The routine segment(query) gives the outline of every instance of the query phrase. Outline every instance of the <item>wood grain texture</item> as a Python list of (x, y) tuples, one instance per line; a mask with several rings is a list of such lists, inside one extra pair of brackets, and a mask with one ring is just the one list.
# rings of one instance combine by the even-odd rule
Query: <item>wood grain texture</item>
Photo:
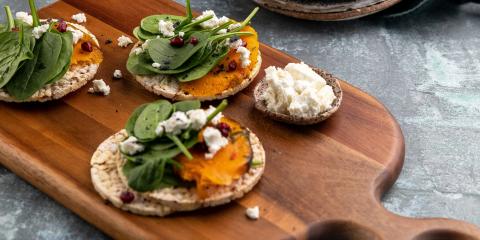
[[(343, 105), (333, 117), (319, 125), (307, 127), (295, 127), (275, 122), (265, 118), (254, 109), (252, 93), (255, 83), (229, 100), (231, 104), (225, 113), (256, 132), (267, 152), (268, 164), (265, 174), (258, 186), (244, 198), (222, 207), (178, 214), (165, 218), (142, 217), (124, 212), (104, 203), (91, 184), (89, 161), (98, 144), (123, 127), (130, 113), (140, 104), (153, 101), (158, 98), (141, 88), (127, 72), (124, 66), (129, 50), (117, 47), (116, 43), (107, 45), (102, 44), (108, 39), (116, 40), (122, 34), (128, 35), (144, 16), (157, 13), (183, 14), (183, 7), (168, 0), (140, 0), (131, 5), (119, 0), (65, 0), (41, 9), (41, 17), (61, 17), (68, 20), (73, 13), (84, 12), (89, 16), (85, 26), (98, 36), (106, 59), (100, 68), (96, 78), (103, 78), (112, 88), (111, 96), (101, 97), (87, 94), (87, 87), (59, 101), (43, 104), (0, 104), (0, 115), (3, 123), (0, 129), (0, 160), (2, 164), (114, 238), (127, 239), (271, 239), (298, 238), (335, 239), (415, 239), (419, 240), (442, 239), (478, 239), (480, 231), (470, 224), (444, 219), (409, 219), (389, 213), (380, 203), (380, 197), (395, 181), (401, 169), (404, 157), (404, 145), (402, 133), (397, 123), (385, 107), (375, 99), (345, 82), (341, 82), (344, 93)], [(298, 60), (263, 44), (261, 48), (264, 60), (262, 68), (272, 65), (281, 66)], [(245, 219), (245, 207), (260, 205), (261, 219), (254, 222)], [(122, 69), (126, 79), (112, 80), (113, 69)], [(256, 80), (264, 76), (262, 70)]]

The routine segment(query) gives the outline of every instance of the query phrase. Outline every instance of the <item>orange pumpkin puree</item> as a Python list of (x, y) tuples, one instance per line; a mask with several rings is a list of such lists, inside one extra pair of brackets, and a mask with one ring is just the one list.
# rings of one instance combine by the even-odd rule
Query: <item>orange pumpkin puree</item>
[[(100, 64), (103, 60), (103, 55), (100, 49), (96, 46), (94, 42), (90, 36), (86, 34), (84, 34), (83, 38), (78, 41), (74, 46), (72, 55), (71, 60), (71, 65), (81, 64), (85, 63), (86, 64)], [(83, 50), (82, 49), (81, 44), (85, 42), (89, 42), (91, 43), (93, 47), (93, 51), (91, 52), (87, 52)]]
[[(258, 36), (255, 30), (251, 26), (247, 26), (241, 31), (253, 33), (255, 35), (241, 37), (242, 40), (247, 43), (246, 48), (250, 50), (251, 54), (250, 56), (251, 64), (246, 68), (241, 68), (240, 54), (236, 53), (236, 50), (232, 49), (227, 55), (224, 60), (221, 61), (218, 66), (205, 76), (197, 80), (185, 83), (180, 83), (180, 90), (197, 97), (213, 96), (221, 94), (224, 91), (235, 87), (242, 83), (244, 79), (248, 78), (256, 65), (258, 60), (259, 52), (259, 45)], [(224, 69), (228, 69), (228, 66), (231, 61), (235, 61), (237, 66), (236, 70), (230, 72), (224, 71), (218, 71), (219, 66), (223, 65)]]
[[(203, 151), (193, 148), (191, 152), (194, 159), (190, 160), (183, 155), (176, 158), (182, 164), (182, 168), (178, 170), (179, 177), (187, 181), (195, 181), (197, 193), (202, 200), (210, 195), (209, 188), (216, 186), (226, 186), (231, 184), (238, 179), (247, 171), (249, 162), (253, 154), (249, 139), (249, 135), (247, 131), (242, 128), (239, 124), (224, 117), (221, 121), (229, 124), (232, 130), (229, 137), (229, 144), (218, 151), (212, 159), (206, 159)], [(202, 133), (199, 133), (199, 140), (202, 140)]]

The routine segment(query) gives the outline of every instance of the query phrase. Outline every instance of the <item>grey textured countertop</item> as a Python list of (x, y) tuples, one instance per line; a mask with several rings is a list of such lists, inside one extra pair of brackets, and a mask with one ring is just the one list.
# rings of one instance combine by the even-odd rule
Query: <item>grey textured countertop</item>
[[(400, 18), (390, 19), (375, 17), (345, 22), (320, 23), (297, 20), (262, 10), (253, 21), (262, 41), (309, 63), (327, 70), (378, 98), (387, 106), (400, 123), (406, 139), (406, 156), (404, 169), (396, 184), (384, 198), (385, 207), (398, 214), (415, 217), (446, 217), (465, 220), (480, 226), (480, 47), (480, 5), (469, 4), (458, 7), (445, 1), (438, 1), (434, 6), (420, 13)], [(107, 237), (89, 224), (4, 168), (0, 168), (0, 239), (101, 239)], [(193, 7), (198, 10), (205, 9), (215, 9), (217, 13), (241, 20), (255, 5), (249, 1), (225, 0), (193, 1)], [(2, 0), (2, 6), (6, 1), (16, 10), (26, 9), (25, 0)], [(43, 4), (53, 0), (41, 0)]]

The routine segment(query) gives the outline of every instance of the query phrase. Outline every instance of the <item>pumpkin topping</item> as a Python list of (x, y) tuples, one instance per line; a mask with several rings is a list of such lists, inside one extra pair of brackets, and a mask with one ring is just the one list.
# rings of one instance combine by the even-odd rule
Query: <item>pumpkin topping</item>
[(250, 58), (251, 64), (246, 68), (236, 67), (241, 66), (240, 55), (232, 48), (225, 58), (209, 73), (203, 77), (197, 80), (180, 84), (180, 89), (185, 92), (193, 96), (199, 97), (206, 96), (213, 96), (221, 94), (224, 91), (235, 87), (241, 84), (245, 79), (249, 77), (257, 63), (257, 59), (259, 55), (259, 45), (257, 33), (252, 27), (247, 26), (240, 31), (245, 32), (250, 32), (255, 35), (241, 37), (242, 41), (247, 44), (246, 47), (251, 53)]
[[(232, 131), (229, 137), (229, 143), (216, 153), (212, 159), (206, 159), (205, 152), (200, 148), (192, 148), (191, 152), (194, 159), (190, 160), (183, 155), (178, 156), (178, 161), (182, 164), (182, 168), (178, 169), (178, 174), (183, 180), (196, 182), (197, 192), (200, 198), (207, 198), (209, 194), (208, 188), (216, 186), (226, 186), (231, 184), (238, 179), (247, 171), (249, 162), (253, 156), (253, 152), (250, 143), (248, 131), (242, 129), (240, 125), (232, 120), (226, 118), (222, 118), (222, 123), (229, 125)], [(202, 140), (202, 133), (199, 133), (199, 140)]]
[[(84, 34), (84, 36), (74, 46), (73, 52), (71, 60), (71, 65), (82, 64), (82, 63), (93, 64), (98, 64), (102, 62), (103, 60), (103, 55), (99, 48), (96, 45), (92, 44), (93, 40), (88, 34)], [(85, 50), (87, 49), (82, 48), (82, 45), (90, 45), (92, 49)]]

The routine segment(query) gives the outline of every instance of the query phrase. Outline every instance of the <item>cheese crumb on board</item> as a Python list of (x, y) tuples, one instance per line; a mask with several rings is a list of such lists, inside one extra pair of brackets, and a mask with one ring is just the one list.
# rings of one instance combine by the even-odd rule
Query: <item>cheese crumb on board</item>
[(102, 80), (104, 79), (99, 79), (101, 80), (94, 80), (92, 81), (93, 85), (94, 86), (90, 88), (89, 87), (88, 92), (94, 94), (92, 93), (97, 93), (102, 94), (105, 96), (109, 95), (110, 93), (110, 87)]
[(78, 23), (85, 23), (87, 20), (86, 15), (83, 13), (80, 13), (73, 15), (71, 18), (74, 20)]
[(247, 208), (246, 211), (246, 216), (250, 219), (255, 220), (259, 219), (260, 215), (260, 210), (258, 206), (254, 206), (256, 207)]
[(123, 77), (123, 75), (121, 71), (122, 70), (116, 69), (113, 74), (113, 76), (115, 79), (119, 79)]
[(123, 47), (124, 47), (124, 48), (133, 43), (133, 41), (128, 37), (123, 35), (121, 36), (117, 39), (118, 42), (118, 46)]

